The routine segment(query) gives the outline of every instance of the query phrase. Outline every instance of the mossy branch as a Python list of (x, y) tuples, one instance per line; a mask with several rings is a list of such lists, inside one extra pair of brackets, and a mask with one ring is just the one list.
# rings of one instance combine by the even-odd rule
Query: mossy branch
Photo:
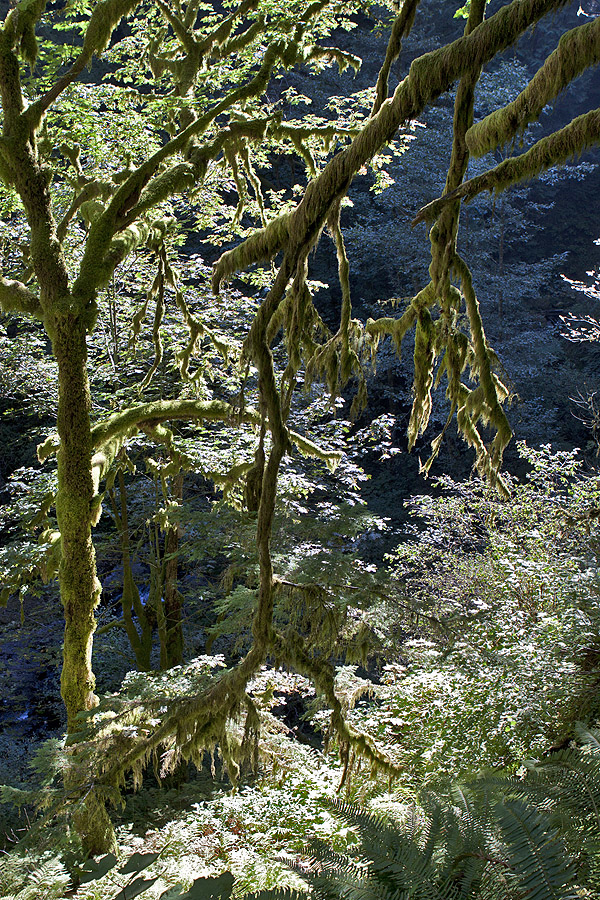
[(237, 411), (229, 404), (220, 400), (204, 401), (189, 399), (180, 399), (176, 400), (161, 400), (132, 406), (121, 412), (115, 413), (102, 422), (98, 423), (92, 430), (92, 445), (97, 451), (116, 436), (129, 436), (145, 424), (157, 424), (171, 420), (192, 420), (233, 422), (241, 421), (252, 422), (260, 422), (260, 416), (252, 410)]
[[(165, 711), (161, 708), (161, 724), (153, 730), (143, 730), (129, 737), (114, 729), (114, 720), (108, 724), (114, 733), (97, 740), (100, 770), (98, 785), (108, 788), (120, 787), (124, 781), (125, 774), (131, 770), (134, 774), (134, 783), (139, 786), (142, 770), (157, 750), (174, 743), (176, 750), (173, 766), (179, 758), (193, 759), (200, 765), (204, 749), (212, 750), (219, 741), (223, 755), (227, 758), (228, 746), (225, 728), (227, 721), (236, 716), (243, 702), (247, 684), (265, 662), (264, 650), (255, 646), (239, 663), (193, 697), (169, 702)], [(81, 745), (81, 752), (87, 756), (94, 748), (94, 743)], [(235, 777), (235, 759), (231, 759), (230, 776)], [(166, 702), (161, 697), (159, 704), (163, 708)]]
[[(94, 463), (105, 473), (125, 439), (147, 425), (156, 426), (165, 421), (215, 421), (261, 425), (261, 417), (259, 412), (249, 407), (240, 410), (223, 401), (202, 401), (189, 399), (166, 401), (162, 400), (132, 406), (121, 412), (115, 413), (92, 428), (93, 447), (95, 452)], [(334, 469), (342, 454), (324, 449), (309, 439), (290, 429), (287, 433), (291, 442), (305, 455), (320, 459)], [(43, 462), (58, 451), (60, 445), (58, 435), (53, 433), (37, 447), (38, 460)]]
[(72, 84), (90, 62), (94, 55), (100, 56), (109, 43), (112, 33), (121, 20), (135, 9), (140, 0), (101, 0), (92, 10), (84, 38), (83, 48), (71, 67), (59, 79), (56, 83), (26, 110), (25, 114), (30, 132), (36, 131), (41, 123), (45, 113), (65, 89)]
[(291, 213), (283, 216), (220, 257), (213, 268), (213, 290), (217, 293), (224, 279), (254, 263), (272, 257), (284, 247), (291, 253), (290, 264), (293, 269), (297, 260), (317, 239), (334, 206), (345, 194), (355, 175), (374, 154), (391, 140), (400, 126), (417, 117), (425, 107), (445, 91), (466, 72), (478, 71), (482, 65), (507, 48), (533, 23), (564, 4), (567, 0), (514, 0), (472, 31), (443, 48), (423, 55), (412, 63), (409, 74), (396, 89), (392, 99), (385, 101), (347, 148), (337, 153), (318, 176), (310, 182), (300, 203)]
[(243, 49), (251, 43), (255, 38), (264, 33), (265, 23), (265, 16), (259, 15), (257, 19), (246, 29), (228, 40), (219, 48), (219, 57), (224, 58)]
[(76, 193), (68, 209), (59, 223), (57, 227), (57, 238), (62, 242), (66, 236), (68, 227), (73, 218), (80, 209), (88, 202), (99, 199), (104, 200), (108, 200), (115, 188), (115, 184), (98, 180), (93, 180), (86, 183), (81, 190)]
[(419, 308), (423, 307), (430, 308), (436, 301), (436, 295), (432, 282), (425, 286), (410, 302), (407, 308), (400, 318), (382, 317), (376, 320), (369, 319), (365, 327), (365, 332), (372, 342), (373, 351), (374, 353), (381, 338), (389, 335), (392, 339), (397, 353), (400, 358), (402, 342), (407, 332), (414, 325), (417, 320)]
[[(161, 183), (151, 182), (163, 162), (177, 153), (185, 151), (191, 140), (205, 132), (216, 118), (233, 106), (261, 93), (266, 89), (273, 69), (285, 46), (280, 42), (268, 48), (261, 66), (255, 76), (246, 84), (230, 92), (209, 110), (153, 154), (124, 180), (104, 212), (92, 223), (79, 273), (73, 288), (74, 297), (90, 298), (105, 284), (112, 273), (107, 267), (106, 258), (114, 235), (127, 227), (134, 217), (166, 196), (165, 191), (189, 188), (191, 171), (177, 166), (171, 174), (171, 183), (167, 177)], [(196, 155), (191, 154), (189, 162), (196, 170), (195, 175), (205, 170), (207, 147), (199, 149)], [(255, 123), (247, 122), (237, 127), (257, 133), (260, 127), (266, 128), (265, 119)], [(211, 149), (220, 149), (229, 133), (217, 138)], [(117, 263), (124, 257), (118, 253), (130, 253), (125, 243), (116, 255)], [(150, 193), (144, 198), (143, 191), (147, 186)]]
[(413, 25), (415, 16), (420, 0), (404, 0), (399, 14), (394, 21), (386, 50), (385, 58), (379, 73), (376, 88), (376, 95), (371, 115), (375, 115), (388, 96), (389, 73), (393, 64), (400, 54), (403, 38), (408, 36)]
[(527, 152), (505, 160), (497, 166), (465, 182), (451, 194), (445, 195), (422, 208), (412, 222), (413, 226), (425, 221), (434, 221), (447, 204), (462, 198), (467, 203), (484, 190), (499, 193), (518, 182), (532, 178), (549, 168), (563, 164), (569, 160), (575, 158), (585, 150), (600, 143), (600, 107), (582, 115), (571, 121), (568, 125), (537, 142)]
[[(199, 51), (203, 57), (218, 47), (218, 56), (222, 58), (240, 49), (249, 42), (248, 31), (254, 27), (252, 26), (240, 35), (236, 36), (238, 42), (228, 40), (237, 21), (248, 13), (256, 10), (259, 4), (257, 0), (242, 0), (239, 6), (213, 30), (197, 43)], [(262, 17), (259, 21), (263, 24)]]
[(0, 309), (6, 313), (15, 313), (24, 315), (43, 320), (44, 314), (38, 297), (19, 281), (13, 280), (0, 276)]
[(171, 27), (177, 39), (187, 54), (192, 55), (197, 55), (199, 48), (199, 43), (195, 39), (191, 29), (176, 14), (163, 0), (155, 0), (156, 4), (165, 19)]
[(340, 755), (345, 759), (349, 747), (359, 756), (369, 761), (375, 770), (396, 778), (402, 773), (377, 746), (370, 736), (354, 728), (347, 722), (342, 705), (335, 692), (335, 670), (327, 660), (311, 656), (300, 634), (294, 631), (288, 631), (285, 635), (275, 634), (271, 650), (279, 661), (312, 680), (318, 692), (321, 693), (331, 710), (331, 724), (340, 744)]
[(303, 55), (304, 61), (309, 61), (323, 59), (337, 62), (340, 73), (344, 72), (346, 68), (351, 67), (356, 73), (360, 68), (362, 61), (359, 57), (335, 47), (329, 47), (316, 45), (306, 48)]
[(579, 75), (600, 61), (600, 16), (592, 21), (573, 29), (562, 36), (556, 49), (538, 70), (527, 86), (512, 103), (494, 112), (469, 129), (466, 139), (470, 152), (479, 158), (499, 146), (509, 142), (531, 122), (537, 120), (546, 106)]

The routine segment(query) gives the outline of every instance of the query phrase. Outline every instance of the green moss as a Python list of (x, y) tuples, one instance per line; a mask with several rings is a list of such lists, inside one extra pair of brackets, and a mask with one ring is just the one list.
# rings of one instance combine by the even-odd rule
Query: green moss
[(556, 49), (538, 70), (532, 80), (513, 102), (491, 114), (471, 128), (467, 134), (467, 142), (470, 152), (477, 157), (483, 156), (498, 146), (509, 142), (531, 122), (538, 119), (543, 109), (582, 72), (600, 62), (600, 19), (597, 18), (563, 34)]

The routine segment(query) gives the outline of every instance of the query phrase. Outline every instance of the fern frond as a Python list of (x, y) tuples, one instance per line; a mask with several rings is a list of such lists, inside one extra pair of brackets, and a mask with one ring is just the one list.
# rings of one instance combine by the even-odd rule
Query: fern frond
[(583, 746), (595, 753), (600, 754), (600, 729), (589, 729), (580, 723), (575, 724), (575, 729), (579, 741)]
[(307, 900), (308, 895), (304, 892), (291, 888), (287, 888), (275, 887), (277, 888), (265, 889), (259, 892), (245, 895), (245, 900)]
[(517, 877), (524, 894), (530, 900), (575, 900), (576, 895), (571, 889), (576, 873), (574, 862), (567, 853), (563, 843), (550, 825), (549, 818), (517, 798), (503, 803), (498, 803), (495, 810), (499, 826), (506, 842), (510, 865)]

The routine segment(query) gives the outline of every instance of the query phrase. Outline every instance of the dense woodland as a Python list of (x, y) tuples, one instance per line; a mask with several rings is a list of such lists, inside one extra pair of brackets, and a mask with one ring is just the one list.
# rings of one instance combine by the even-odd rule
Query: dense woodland
[(573, 5), (560, 0), (386, 2), (138, 0), (2, 3), (0, 181), (0, 651), (0, 898), (160, 898), (277, 897), (370, 898), (598, 898), (600, 890), (600, 629), (597, 348), (600, 283), (598, 223), (600, 116), (600, 8), (596, 0)]

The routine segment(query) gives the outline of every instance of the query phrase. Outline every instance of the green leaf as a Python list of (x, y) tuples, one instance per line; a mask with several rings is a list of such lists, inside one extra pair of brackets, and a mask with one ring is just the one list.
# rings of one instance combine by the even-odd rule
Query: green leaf
[(110, 853), (100, 858), (97, 862), (91, 859), (86, 862), (81, 872), (80, 879), (80, 883), (85, 884), (103, 877), (109, 870), (113, 868), (117, 861), (116, 855)]
[(150, 853), (143, 853), (137, 852), (132, 855), (123, 866), (119, 868), (119, 872), (123, 874), (128, 874), (137, 873), (148, 867), (150, 865), (159, 857), (160, 852)]

